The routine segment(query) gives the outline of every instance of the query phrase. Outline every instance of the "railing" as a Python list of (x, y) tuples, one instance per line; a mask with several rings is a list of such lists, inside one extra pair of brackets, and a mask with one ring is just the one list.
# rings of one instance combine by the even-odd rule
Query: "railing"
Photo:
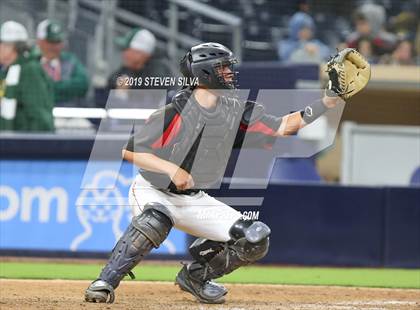
[[(170, 0), (169, 20), (167, 27), (143, 16), (116, 7), (116, 0), (111, 0), (99, 2), (92, 0), (71, 0), (77, 1), (88, 7), (101, 11), (101, 16), (105, 16), (104, 33), (110, 34), (111, 38), (115, 32), (115, 20), (137, 26), (147, 28), (161, 38), (167, 39), (167, 47), (168, 55), (172, 61), (172, 63), (176, 63), (179, 57), (179, 53), (178, 46), (186, 48), (200, 43), (200, 40), (186, 34), (180, 33), (178, 29), (179, 20), (178, 19), (178, 8), (182, 7), (201, 15), (214, 19), (232, 27), (232, 48), (239, 61), (242, 57), (242, 19), (236, 16), (207, 5), (189, 0)], [(113, 41), (104, 38), (105, 44), (105, 49), (107, 52), (107, 59), (112, 59)], [(54, 2), (57, 0), (48, 0)]]
[[(188, 48), (201, 42), (200, 40), (188, 34), (181, 33), (178, 28), (179, 23), (178, 16), (179, 9), (186, 9), (199, 16), (203, 16), (221, 22), (226, 29), (228, 34), (231, 30), (232, 40), (232, 49), (240, 61), (242, 57), (242, 19), (236, 16), (220, 10), (208, 5), (190, 0), (169, 0), (169, 16), (167, 25), (161, 24), (147, 17), (139, 15), (117, 7), (118, 0), (69, 0), (65, 1), (55, 0), (39, 0), (39, 7), (44, 10), (35, 12), (31, 8), (32, 4), (31, 0), (21, 2), (18, 7), (13, 0), (7, 0), (2, 4), (11, 9), (15, 6), (16, 16), (26, 14), (25, 23), (31, 33), (35, 33), (36, 23), (46, 17), (58, 20), (66, 27), (69, 33), (77, 33), (81, 35), (86, 43), (86, 55), (83, 54), (95, 85), (104, 83), (103, 77), (108, 75), (115, 69), (117, 52), (113, 40), (118, 33), (127, 29), (127, 25), (142, 27), (151, 30), (158, 38), (158, 47), (167, 53), (172, 64), (176, 64), (182, 53)], [(78, 26), (78, 19), (87, 17), (89, 22), (95, 25), (94, 31)]]
[[(169, 28), (143, 16), (138, 15), (123, 9), (117, 8), (116, 7), (117, 0), (109, 0), (100, 2), (92, 0), (75, 0), (88, 7), (100, 11), (102, 16), (105, 16), (104, 20), (107, 20), (103, 26), (107, 31), (103, 31), (109, 35), (110, 40), (103, 39), (105, 48), (107, 52), (107, 59), (112, 59), (113, 55), (112, 56), (113, 44), (112, 39), (115, 34), (115, 29), (118, 25), (117, 21), (127, 23), (140, 27), (146, 28), (153, 32), (155, 35), (168, 41), (173, 40), (181, 46), (188, 47), (200, 43), (199, 40), (191, 36), (184, 34), (178, 34), (175, 38), (171, 38), (171, 32)], [(163, 47), (164, 43), (159, 45)], [(52, 2), (56, 0), (48, 0)]]
[(176, 39), (179, 34), (178, 29), (178, 8), (182, 7), (199, 14), (226, 24), (232, 27), (232, 48), (235, 55), (240, 62), (242, 58), (242, 19), (234, 15), (207, 5), (190, 0), (170, 0), (170, 5), (169, 26), (171, 35), (171, 39), (169, 41), (169, 49), (173, 54), (176, 49)]

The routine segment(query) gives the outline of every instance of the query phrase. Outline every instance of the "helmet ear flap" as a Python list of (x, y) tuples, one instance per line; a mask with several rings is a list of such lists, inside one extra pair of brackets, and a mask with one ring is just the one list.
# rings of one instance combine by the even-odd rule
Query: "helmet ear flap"
[(186, 77), (191, 78), (193, 77), (191, 65), (192, 59), (191, 51), (188, 51), (186, 55), (181, 59), (180, 64), (180, 70), (182, 74)]
[(192, 77), (192, 70), (191, 65), (193, 60), (192, 55), (190, 50), (187, 54), (188, 61), (187, 62), (188, 69), (191, 74)]

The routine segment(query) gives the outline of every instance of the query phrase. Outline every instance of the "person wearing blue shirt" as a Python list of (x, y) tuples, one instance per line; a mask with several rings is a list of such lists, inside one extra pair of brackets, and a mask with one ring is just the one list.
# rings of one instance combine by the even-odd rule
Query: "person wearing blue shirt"
[(293, 15), (289, 23), (289, 38), (280, 41), (278, 45), (278, 53), (280, 60), (284, 62), (303, 63), (320, 63), (327, 60), (331, 53), (330, 48), (319, 40), (314, 38), (315, 28), (315, 24), (313, 18), (305, 12), (300, 11)]

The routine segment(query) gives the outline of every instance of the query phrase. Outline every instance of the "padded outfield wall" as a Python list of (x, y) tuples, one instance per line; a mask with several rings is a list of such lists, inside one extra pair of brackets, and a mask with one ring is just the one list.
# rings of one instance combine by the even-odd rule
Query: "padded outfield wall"
[[(217, 197), (252, 197), (256, 201), (263, 201), (261, 206), (234, 206), (242, 211), (253, 211), (272, 228), (271, 249), (264, 261), (268, 263), (311, 265), (398, 267), (420, 267), (420, 188), (354, 187), (332, 186), (314, 182), (310, 185), (288, 184), (270, 184), (267, 189), (243, 189), (229, 190), (223, 185), (221, 190), (211, 191)], [(9, 254), (18, 253), (30, 254), (40, 251), (46, 255), (54, 253), (68, 254), (87, 253), (105, 255), (111, 250), (117, 239), (129, 222), (130, 212), (124, 204), (132, 175), (132, 166), (126, 163), (116, 170), (110, 169), (106, 161), (98, 161), (94, 174), (95, 180), (103, 185), (119, 173), (118, 181), (114, 190), (92, 192), (86, 196), (93, 198), (81, 208), (75, 206), (81, 194), (80, 186), (93, 142), (86, 137), (82, 139), (25, 138), (19, 139), (3, 136), (0, 141), (2, 152), (0, 163), (1, 178), (0, 183), (0, 251)], [(154, 252), (156, 256), (177, 258), (187, 256), (187, 248), (190, 238), (182, 232), (173, 229), (167, 242), (158, 250)], [(125, 141), (108, 141), (118, 149)], [(110, 199), (123, 202), (120, 206), (109, 203)], [(50, 149), (55, 148), (54, 158), (47, 155)]]

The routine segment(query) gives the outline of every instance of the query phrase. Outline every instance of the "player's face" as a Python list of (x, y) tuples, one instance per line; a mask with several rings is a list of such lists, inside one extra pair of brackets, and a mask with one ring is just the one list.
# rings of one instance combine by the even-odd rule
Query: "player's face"
[(222, 67), (218, 69), (218, 74), (222, 76), (226, 82), (232, 82), (233, 80), (234, 74), (230, 65), (222, 65)]

